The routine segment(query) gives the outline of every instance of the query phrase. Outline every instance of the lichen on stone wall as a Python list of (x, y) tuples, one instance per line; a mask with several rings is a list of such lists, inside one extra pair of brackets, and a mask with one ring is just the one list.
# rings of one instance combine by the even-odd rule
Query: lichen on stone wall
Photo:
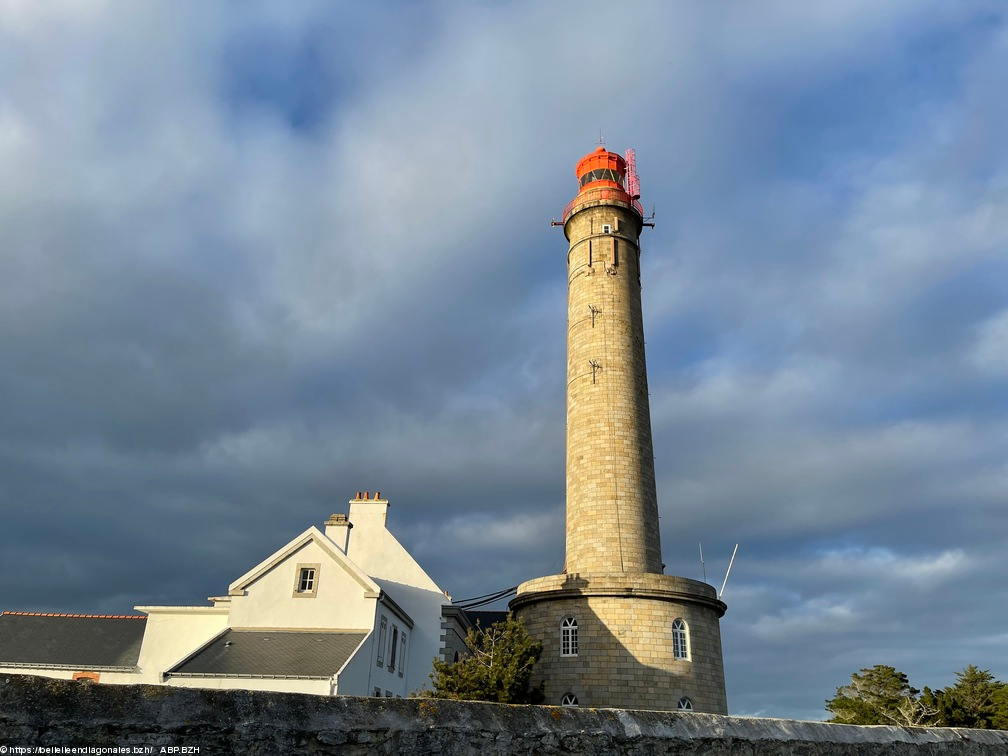
[(1008, 732), (977, 730), (847, 726), (822, 723), (740, 718), (706, 714), (524, 706), (441, 700), (333, 697), (260, 692), (95, 684), (0, 674), (0, 744), (9, 746), (196, 746), (202, 754), (237, 752), (255, 754), (295, 753), (382, 754), (457, 756), (476, 754), (528, 755), (535, 754), (706, 754), (714, 756), (743, 753), (753, 756), (934, 756), (955, 755), (1002, 756), (1008, 752)]

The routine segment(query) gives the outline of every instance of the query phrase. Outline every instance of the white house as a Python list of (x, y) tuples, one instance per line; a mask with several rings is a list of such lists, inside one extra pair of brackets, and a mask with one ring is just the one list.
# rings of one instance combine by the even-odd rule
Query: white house
[(433, 657), (446, 655), (442, 635), (442, 612), (450, 600), (385, 527), (389, 501), (358, 492), (346, 515), (333, 515), (321, 530), (312, 526), (230, 584), (226, 595), (210, 598), (210, 606), (136, 606), (141, 615), (66, 615), (8, 612), (0, 614), (0, 672), (90, 679), (107, 683), (139, 683), (208, 688), (236, 688), (324, 694), (403, 696), (427, 683)]

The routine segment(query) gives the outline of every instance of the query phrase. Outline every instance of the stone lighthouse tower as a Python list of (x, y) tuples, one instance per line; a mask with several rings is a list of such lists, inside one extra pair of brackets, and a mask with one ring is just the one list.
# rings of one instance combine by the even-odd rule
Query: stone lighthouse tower
[(727, 710), (719, 622), (727, 608), (710, 584), (663, 574), (642, 320), (639, 239), (644, 223), (632, 150), (624, 157), (600, 147), (576, 163), (579, 192), (563, 213), (562, 226), (569, 242), (568, 279), (566, 493), (566, 557), (564, 573), (522, 583), (510, 607), (544, 647), (532, 682), (545, 681), (546, 703), (601, 707), (690, 710), (726, 714)]

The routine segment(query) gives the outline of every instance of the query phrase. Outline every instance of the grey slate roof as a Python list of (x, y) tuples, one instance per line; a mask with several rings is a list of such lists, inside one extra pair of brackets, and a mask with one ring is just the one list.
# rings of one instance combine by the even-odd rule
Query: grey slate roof
[(367, 635), (367, 631), (237, 630), (229, 629), (168, 672), (169, 675), (267, 677), (326, 678), (337, 673)]
[(0, 616), (0, 664), (12, 666), (74, 667), (83, 670), (103, 668), (133, 669), (137, 663), (146, 624), (146, 616), (46, 614), (4, 611)]

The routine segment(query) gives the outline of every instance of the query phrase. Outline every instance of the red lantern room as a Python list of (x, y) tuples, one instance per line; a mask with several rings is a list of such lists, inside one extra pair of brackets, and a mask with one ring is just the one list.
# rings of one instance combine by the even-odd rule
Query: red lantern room
[(565, 225), (572, 213), (579, 208), (600, 202), (624, 203), (632, 208), (643, 217), (643, 209), (638, 201), (640, 196), (639, 179), (636, 173), (636, 161), (634, 149), (628, 150), (625, 158), (617, 153), (608, 151), (604, 146), (599, 146), (596, 150), (580, 159), (575, 170), (579, 185), (578, 195), (565, 207), (561, 222), (553, 221), (553, 225)]
[(600, 145), (595, 151), (585, 156), (576, 165), (576, 175), (579, 181), (580, 191), (590, 188), (601, 187), (612, 187), (621, 189), (625, 188), (626, 164), (625, 158), (616, 153), (610, 152)]

